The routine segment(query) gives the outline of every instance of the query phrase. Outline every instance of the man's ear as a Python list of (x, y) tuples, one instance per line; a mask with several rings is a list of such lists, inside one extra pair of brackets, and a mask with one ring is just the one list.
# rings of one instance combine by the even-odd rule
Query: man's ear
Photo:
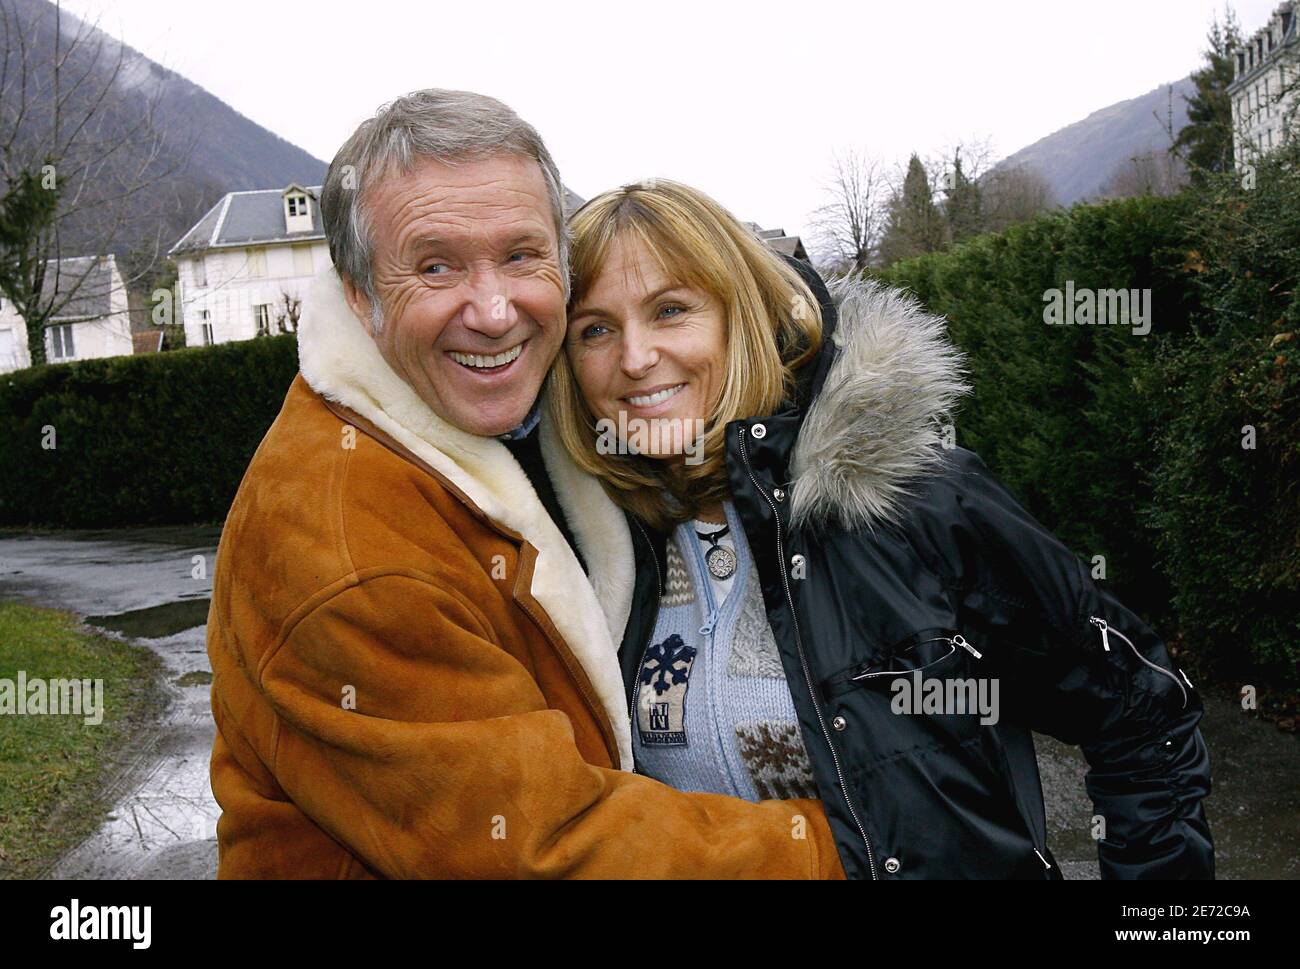
[(340, 274), (345, 298), (350, 308), (371, 336), (375, 336), (371, 327), (371, 300), (348, 278)]

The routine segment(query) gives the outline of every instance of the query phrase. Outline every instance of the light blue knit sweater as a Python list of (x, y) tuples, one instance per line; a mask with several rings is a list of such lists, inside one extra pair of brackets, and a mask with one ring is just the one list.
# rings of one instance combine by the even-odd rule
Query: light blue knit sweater
[(818, 796), (777, 648), (768, 623), (756, 569), (735, 509), (727, 502), (725, 509), (739, 564), (726, 601), (718, 603), (692, 522), (679, 526), (669, 538), (667, 581), (655, 628), (643, 657), (635, 689), (633, 747), (638, 771), (684, 791), (721, 793), (751, 800)]

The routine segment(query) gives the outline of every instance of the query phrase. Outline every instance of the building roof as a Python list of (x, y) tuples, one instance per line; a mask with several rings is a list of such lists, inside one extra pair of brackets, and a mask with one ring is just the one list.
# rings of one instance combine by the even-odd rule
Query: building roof
[(59, 300), (66, 296), (70, 298), (47, 320), (48, 324), (108, 316), (113, 311), (111, 302), (115, 270), (115, 257), (111, 254), (104, 256), (66, 257), (62, 260), (48, 260), (42, 291), (42, 301)]
[[(1269, 20), (1232, 52), (1235, 79), (1229, 84), (1228, 91), (1234, 95), (1276, 64), (1285, 51), (1296, 45), (1300, 18), (1300, 4), (1295, 0), (1285, 0), (1276, 9)], [(1275, 25), (1279, 28), (1276, 33), (1270, 33)]]
[(755, 232), (762, 241), (772, 249), (780, 253), (805, 262), (810, 262), (808, 255), (800, 237), (787, 235), (784, 229), (763, 229), (756, 223), (746, 221), (745, 225)]
[(573, 215), (576, 211), (584, 205), (587, 200), (578, 195), (566, 186), (563, 186), (563, 203), (564, 215), (566, 219)]
[[(282, 188), (227, 193), (170, 249), (169, 254), (282, 242), (320, 240), (325, 238), (319, 200), (321, 186), (300, 186), (295, 183)], [(286, 234), (283, 197), (288, 191), (298, 187), (310, 194), (315, 204), (311, 204), (312, 230)], [(563, 204), (566, 218), (587, 201), (565, 186)]]
[(311, 196), (315, 204), (311, 204), (312, 230), (289, 233), (285, 232), (284, 195), (292, 185), (287, 188), (232, 192), (222, 198), (171, 248), (170, 253), (283, 242), (318, 240), (325, 238), (319, 203), (320, 186), (303, 187)]

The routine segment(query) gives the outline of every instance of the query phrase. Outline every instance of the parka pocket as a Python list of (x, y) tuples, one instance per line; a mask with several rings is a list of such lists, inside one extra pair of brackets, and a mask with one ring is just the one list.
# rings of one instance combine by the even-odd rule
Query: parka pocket
[(917, 631), (894, 643), (875, 652), (869, 660), (833, 674), (823, 682), (823, 692), (828, 700), (861, 688), (887, 690), (895, 679), (919, 673), (931, 677), (960, 668), (960, 654), (964, 651), (976, 659), (982, 659), (982, 654), (966, 640), (959, 630), (947, 628), (932, 628)]

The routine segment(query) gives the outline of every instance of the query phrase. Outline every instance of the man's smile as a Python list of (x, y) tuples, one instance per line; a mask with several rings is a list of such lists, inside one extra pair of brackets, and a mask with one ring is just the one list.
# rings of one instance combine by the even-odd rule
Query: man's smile
[(447, 355), (461, 367), (479, 374), (495, 374), (505, 372), (521, 355), (528, 341), (526, 340), (505, 351), (494, 355), (473, 354), (456, 351), (447, 351)]

